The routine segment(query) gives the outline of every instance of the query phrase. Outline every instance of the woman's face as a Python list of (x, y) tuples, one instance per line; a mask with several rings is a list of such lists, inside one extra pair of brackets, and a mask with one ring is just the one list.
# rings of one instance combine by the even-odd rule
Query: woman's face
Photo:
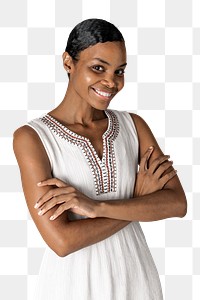
[(124, 70), (126, 66), (126, 51), (125, 46), (123, 42), (108, 42), (104, 43), (99, 43), (86, 49), (79, 54), (79, 58), (78, 62), (72, 64), (70, 72), (70, 78), (69, 85), (75, 93), (75, 97), (81, 98), (81, 100), (85, 101), (91, 106), (97, 109), (102, 110), (107, 108), (110, 102), (115, 95), (123, 88), (124, 84)]

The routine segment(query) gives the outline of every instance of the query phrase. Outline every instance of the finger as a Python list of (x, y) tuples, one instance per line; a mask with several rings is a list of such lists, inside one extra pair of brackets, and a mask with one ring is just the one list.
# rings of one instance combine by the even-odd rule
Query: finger
[(154, 160), (149, 168), (149, 171), (153, 174), (158, 167), (163, 163), (171, 157), (168, 155), (163, 155), (159, 157)]
[(56, 197), (63, 194), (64, 195), (74, 192), (75, 192), (75, 188), (70, 186), (69, 186), (62, 188), (58, 188), (52, 189), (50, 190), (41, 197), (36, 203), (34, 207), (35, 209), (36, 207), (36, 209), (40, 207), (45, 203), (51, 199), (51, 198)]
[(163, 176), (160, 180), (160, 181), (162, 188), (166, 185), (167, 182), (171, 180), (171, 179), (177, 175), (177, 170), (172, 170), (172, 171)]
[(54, 220), (59, 216), (65, 211), (70, 209), (74, 207), (74, 205), (72, 201), (68, 201), (66, 204), (66, 201), (63, 205), (62, 203), (50, 218), (48, 219), (53, 220)]
[(67, 197), (65, 196), (67, 195), (60, 195), (62, 196), (54, 197), (50, 200), (44, 204), (38, 212), (38, 215), (42, 216), (43, 215), (48, 211), (57, 205), (60, 205), (68, 201)]
[(159, 179), (163, 174), (163, 173), (169, 169), (171, 166), (172, 168), (173, 162), (174, 161), (167, 161), (159, 165), (155, 172), (154, 171), (155, 176)]
[(148, 166), (148, 161), (154, 149), (153, 146), (150, 146), (144, 154), (141, 159), (140, 164), (140, 169), (143, 171), (147, 170)]
[(57, 178), (51, 178), (46, 180), (45, 180), (38, 183), (37, 182), (37, 186), (41, 187), (42, 186), (56, 185), (58, 187), (64, 187), (68, 185), (63, 181)]

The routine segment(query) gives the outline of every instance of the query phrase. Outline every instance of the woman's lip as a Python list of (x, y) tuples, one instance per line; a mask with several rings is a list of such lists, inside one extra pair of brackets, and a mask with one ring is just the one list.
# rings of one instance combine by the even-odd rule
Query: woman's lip
[(92, 88), (97, 95), (103, 98), (110, 99), (113, 95), (113, 93), (101, 90), (102, 89), (98, 89)]

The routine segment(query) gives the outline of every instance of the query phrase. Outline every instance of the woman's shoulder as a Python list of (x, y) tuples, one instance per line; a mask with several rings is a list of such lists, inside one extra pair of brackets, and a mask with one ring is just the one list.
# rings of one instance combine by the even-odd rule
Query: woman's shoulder
[(18, 128), (14, 131), (13, 136), (14, 140), (21, 140), (22, 138), (27, 140), (31, 139), (35, 139), (37, 136), (37, 135), (34, 129), (28, 125), (26, 125), (28, 124), (24, 125)]
[(47, 114), (43, 114), (43, 115), (38, 116), (29, 120), (20, 127), (15, 130), (14, 132), (14, 136), (29, 135), (31, 134), (34, 135), (34, 132), (33, 127), (36, 126), (41, 123), (42, 116), (43, 117)]
[(136, 127), (139, 127), (148, 126), (144, 119), (139, 115), (135, 113), (130, 112), (129, 114), (134, 122)]
[(40, 116), (32, 119), (22, 126), (18, 128), (14, 131), (13, 138), (17, 140), (23, 139), (28, 140), (38, 140), (38, 132), (42, 130), (43, 132), (45, 129), (45, 127), (43, 121), (42, 123), (42, 118), (47, 114)]
[(44, 130), (44, 126), (43, 122), (41, 122), (42, 117), (47, 114), (43, 114), (43, 115), (33, 118), (27, 121), (28, 122), (22, 125), (22, 126), (18, 128), (14, 131), (13, 136), (14, 143), (20, 143), (18, 144), (25, 143), (27, 144), (27, 146), (32, 143), (40, 143), (39, 135), (39, 131)]
[(31, 152), (33, 148), (38, 147), (40, 146), (41, 142), (38, 135), (34, 129), (27, 125), (23, 125), (15, 130), (13, 134), (13, 148), (15, 153), (30, 152)]
[(128, 123), (129, 125), (129, 127), (133, 129), (136, 132), (140, 142), (141, 144), (144, 140), (148, 140), (149, 139), (155, 141), (153, 134), (149, 126), (146, 122), (141, 116), (134, 112), (125, 111), (120, 111), (114, 110), (113, 112), (117, 115), (119, 119), (121, 117), (122, 122), (125, 121), (127, 126)]
[(13, 135), (13, 149), (17, 160), (20, 166), (26, 166), (26, 163), (31, 163), (31, 164), (37, 161), (41, 161), (41, 165), (51, 166), (51, 162), (48, 158), (48, 156), (45, 150), (45, 148), (40, 137), (36, 131), (28, 125), (24, 125), (16, 129)]

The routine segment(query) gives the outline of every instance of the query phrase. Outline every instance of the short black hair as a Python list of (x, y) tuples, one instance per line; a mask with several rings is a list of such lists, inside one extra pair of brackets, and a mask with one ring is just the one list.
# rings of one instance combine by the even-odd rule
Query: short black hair
[(124, 38), (118, 28), (111, 23), (103, 19), (91, 18), (92, 19), (87, 19), (79, 23), (74, 27), (69, 36), (65, 50), (74, 60), (78, 60), (78, 56), (80, 52), (98, 43), (101, 43), (117, 41), (124, 42)]

